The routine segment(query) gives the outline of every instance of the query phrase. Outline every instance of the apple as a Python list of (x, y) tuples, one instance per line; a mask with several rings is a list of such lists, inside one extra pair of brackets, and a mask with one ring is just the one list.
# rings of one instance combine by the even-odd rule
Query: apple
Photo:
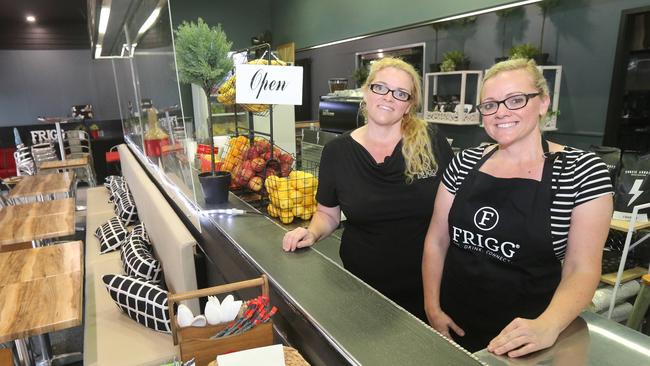
[(276, 169), (275, 169), (272, 167), (268, 167), (266, 170), (265, 174), (265, 178), (267, 178), (271, 176), (278, 176)]
[(249, 168), (242, 168), (242, 170), (240, 176), (241, 178), (247, 182), (252, 178), (255, 176), (255, 172), (252, 168), (248, 167)]
[(263, 171), (266, 164), (266, 162), (263, 158), (259, 157), (257, 157), (251, 161), (251, 166), (254, 171), (259, 173)]
[(263, 181), (261, 177), (257, 176), (255, 176), (251, 178), (248, 183), (248, 187), (253, 191), (257, 192), (261, 190), (263, 185)]
[(292, 168), (290, 163), (282, 162), (280, 165), (280, 172), (281, 177), (285, 177), (289, 176), (290, 173)]
[(269, 151), (270, 149), (270, 143), (269, 141), (264, 139), (260, 139), (255, 141), (254, 145), (260, 155), (265, 153)]
[(247, 186), (248, 180), (242, 175), (237, 176), (235, 179), (235, 183), (236, 183), (238, 187), (243, 187)]
[(258, 157), (259, 157), (259, 152), (256, 147), (251, 147), (247, 149), (243, 155), (244, 159), (247, 160), (252, 160)]
[(282, 153), (279, 157), (279, 161), (282, 163), (286, 163), (291, 166), (294, 160), (292, 156), (290, 154), (286, 153)]
[(253, 170), (253, 168), (252, 161), (248, 160), (246, 160), (241, 164), (242, 170)]

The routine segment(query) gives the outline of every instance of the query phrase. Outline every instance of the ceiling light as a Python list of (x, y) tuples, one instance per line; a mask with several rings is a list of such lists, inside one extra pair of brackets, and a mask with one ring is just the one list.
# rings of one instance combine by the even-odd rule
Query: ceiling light
[(108, 22), (110, 14), (110, 6), (102, 6), (100, 14), (100, 18), (99, 22), (98, 31), (100, 35), (104, 35), (106, 32), (108, 24)]
[(440, 19), (432, 22), (433, 23), (438, 23), (443, 22), (460, 19), (468, 17), (475, 16), (505, 9), (510, 8), (522, 6), (542, 1), (543, 0), (526, 0), (504, 5), (497, 6), (481, 10), (468, 12), (461, 14)]
[(162, 8), (158, 7), (157, 7), (146, 20), (141, 27), (138, 32), (138, 36), (146, 32), (155, 22), (160, 14)]
[(36, 19), (33, 15), (29, 15), (25, 17), (27, 22), (31, 22), (32, 23), (36, 21)]

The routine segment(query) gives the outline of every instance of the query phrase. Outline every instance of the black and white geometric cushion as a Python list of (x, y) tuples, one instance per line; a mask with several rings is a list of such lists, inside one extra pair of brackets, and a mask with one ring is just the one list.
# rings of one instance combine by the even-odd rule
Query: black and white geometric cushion
[(129, 192), (121, 194), (115, 202), (115, 213), (123, 222), (127, 226), (134, 224), (138, 221), (137, 209), (133, 197)]
[(100, 253), (102, 254), (110, 252), (118, 249), (127, 235), (128, 231), (119, 217), (113, 217), (107, 222), (96, 229), (95, 236), (100, 240)]
[(151, 329), (162, 332), (170, 333), (170, 321), (168, 311), (168, 299), (167, 292), (162, 288), (152, 282), (128, 276), (113, 274), (103, 275), (103, 280), (110, 295), (120, 309), (127, 314), (130, 318)]
[(126, 183), (126, 181), (122, 178), (120, 179), (114, 179), (107, 183), (105, 183), (106, 188), (111, 192), (113, 192), (117, 189), (128, 189)]
[(135, 234), (130, 236), (123, 244), (121, 250), (121, 257), (124, 270), (127, 275), (158, 283), (162, 282), (162, 268), (160, 263), (153, 255), (151, 246), (139, 235)]
[(150, 240), (143, 223), (137, 225), (135, 225), (127, 236), (127, 240), (131, 237), (138, 237), (144, 241), (147, 243), (145, 244), (151, 245)]
[(129, 191), (125, 181), (121, 182), (116, 182), (118, 183), (113, 182), (109, 188), (109, 202), (113, 202), (117, 200), (119, 196), (120, 196), (125, 193), (128, 193)]
[(114, 181), (124, 181), (124, 177), (120, 176), (112, 175), (105, 177), (105, 181), (104, 186), (107, 188), (109, 188)]

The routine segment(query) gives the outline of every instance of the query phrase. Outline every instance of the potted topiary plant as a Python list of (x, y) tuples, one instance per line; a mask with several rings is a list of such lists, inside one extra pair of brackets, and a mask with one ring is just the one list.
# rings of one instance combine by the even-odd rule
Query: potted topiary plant
[(441, 71), (445, 72), (452, 71), (461, 70), (465, 70), (469, 69), (470, 59), (461, 51), (456, 50), (447, 52), (443, 56), (443, 61), (440, 67)]
[(548, 15), (549, 10), (557, 5), (561, 2), (558, 0), (544, 0), (535, 4), (540, 8), (542, 13), (542, 17), (539, 47), (541, 55), (547, 55), (541, 57), (545, 57), (546, 62), (542, 63), (537, 64), (546, 64), (548, 58), (548, 54), (541, 53), (542, 48), (543, 50), (543, 45), (545, 26), (546, 19)]
[[(197, 23), (189, 22), (183, 22), (176, 31), (175, 47), (179, 78), (181, 82), (197, 84), (205, 91), (209, 113), (211, 110), (210, 91), (218, 82), (222, 80), (233, 67), (233, 61), (228, 55), (231, 49), (232, 43), (228, 41), (225, 32), (221, 29), (221, 25), (212, 28), (199, 17)], [(227, 200), (227, 190), (230, 183), (230, 172), (215, 172), (215, 164), (213, 136), (213, 130), (210, 116), (208, 112), (207, 124), (208, 128), (208, 142), (211, 159), (211, 172), (199, 174), (199, 179), (203, 188), (206, 202), (213, 203), (219, 203)]]
[(357, 87), (361, 87), (366, 80), (368, 76), (369, 72), (369, 69), (367, 65), (361, 65), (354, 71), (352, 75), (352, 79), (354, 80)]
[(438, 48), (439, 32), (448, 27), (448, 23), (444, 22), (432, 23), (432, 27), (434, 30), (434, 62), (429, 65), (429, 72), (439, 72), (440, 70), (441, 64), (438, 60)]
[(519, 58), (534, 59), (538, 65), (542, 65), (547, 64), (548, 54), (542, 54), (539, 48), (529, 43), (524, 43), (512, 47), (509, 52), (511, 59)]

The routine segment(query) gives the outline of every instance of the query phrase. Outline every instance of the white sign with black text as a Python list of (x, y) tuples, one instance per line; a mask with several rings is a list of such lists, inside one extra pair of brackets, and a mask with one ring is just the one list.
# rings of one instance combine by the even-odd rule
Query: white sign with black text
[(270, 104), (293, 105), (302, 105), (302, 85), (303, 71), (302, 67), (292, 66), (278, 66), (239, 64), (236, 68), (236, 103), (253, 104)]

